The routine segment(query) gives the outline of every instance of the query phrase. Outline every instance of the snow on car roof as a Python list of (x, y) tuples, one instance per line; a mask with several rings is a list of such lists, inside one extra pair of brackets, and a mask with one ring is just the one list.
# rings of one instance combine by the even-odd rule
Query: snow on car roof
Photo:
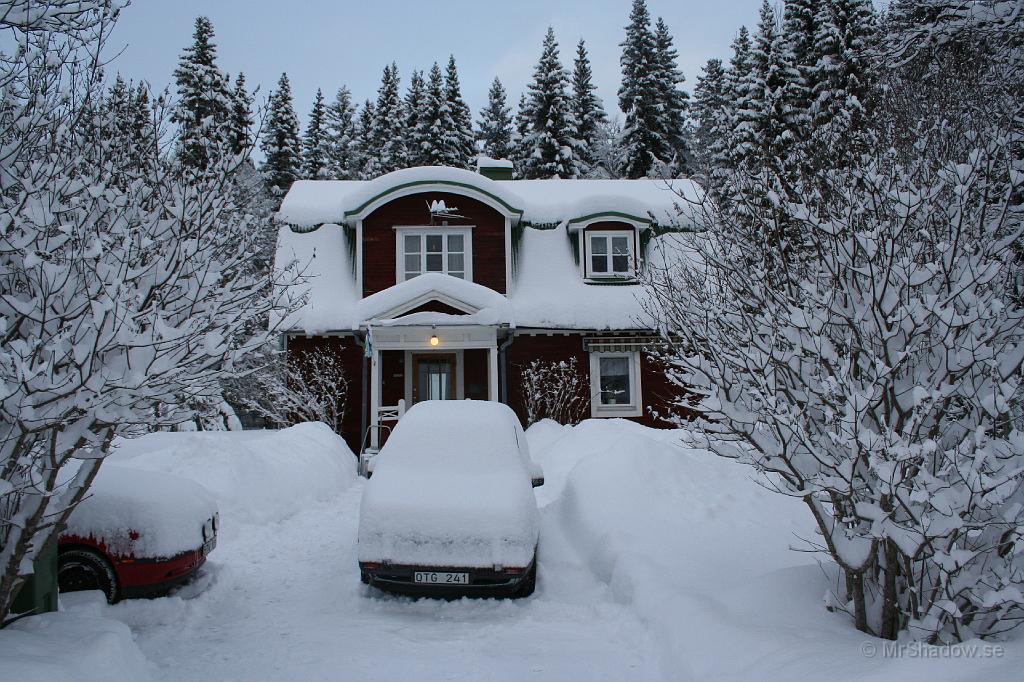
[(519, 420), (509, 406), (493, 401), (462, 400), (458, 401), (433, 400), (417, 403), (409, 409), (398, 423), (381, 452), (377, 466), (389, 466), (387, 461), (401, 462), (402, 466), (431, 469), (450, 468), (488, 472), (501, 471), (521, 471), (523, 463), (519, 451), (516, 426)]
[[(202, 526), (217, 512), (216, 502), (205, 488), (191, 480), (177, 476), (104, 463), (93, 482), (88, 495), (75, 509), (63, 534), (94, 539), (104, 543), (113, 553), (132, 554), (139, 558), (162, 558), (197, 549), (203, 544)], [(133, 542), (129, 536), (134, 531), (139, 537)]]

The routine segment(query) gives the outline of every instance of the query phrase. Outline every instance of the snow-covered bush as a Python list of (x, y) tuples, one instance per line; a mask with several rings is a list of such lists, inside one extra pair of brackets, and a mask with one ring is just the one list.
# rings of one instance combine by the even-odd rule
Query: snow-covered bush
[(580, 371), (575, 357), (568, 360), (556, 361), (534, 360), (521, 368), (521, 389), (527, 412), (527, 427), (543, 419), (550, 419), (562, 424), (576, 424), (583, 419), (589, 406), (587, 382)]
[(281, 427), (309, 421), (325, 423), (337, 433), (341, 433), (348, 388), (348, 382), (338, 355), (324, 350), (314, 349), (289, 358), (285, 352), (272, 353), (269, 361), (236, 384), (233, 393), (235, 399), (241, 406)]
[[(1021, 404), (1021, 369), (1024, 358), (1024, 313), (1009, 287), (1019, 274), (1011, 245), (1024, 237), (1019, 201), (1024, 177), (1010, 151), (1019, 136), (975, 137), (976, 149), (958, 162), (933, 166), (926, 153), (904, 162), (884, 150), (850, 168), (819, 173), (814, 182), (827, 193), (786, 198), (775, 196), (776, 212), (745, 206), (746, 221), (734, 221), (727, 209), (704, 207), (708, 230), (693, 239), (703, 265), (682, 263), (654, 274), (650, 282), (672, 350), (670, 361), (675, 379), (705, 392), (700, 408), (723, 437), (707, 443), (715, 452), (751, 463), (781, 492), (802, 498), (815, 518), (824, 549), (845, 572), (844, 595), (831, 606), (849, 611), (859, 629), (893, 639), (902, 628), (935, 642), (992, 636), (1015, 626), (1024, 615), (1024, 435), (1011, 423)], [(765, 242), (755, 236), (775, 234), (780, 215), (808, 236), (814, 250), (782, 269), (777, 258), (764, 258)]]
[[(115, 436), (171, 426), (195, 416), (180, 407), (181, 396), (210, 403), (220, 394), (220, 378), (232, 372), (237, 360), (265, 342), (266, 332), (253, 334), (284, 292), (266, 277), (253, 275), (252, 261), (259, 248), (250, 216), (236, 208), (233, 180), (241, 159), (214, 145), (208, 149), (210, 162), (203, 170), (184, 167), (162, 152), (173, 135), (166, 127), (167, 111), (158, 100), (150, 120), (127, 141), (115, 112), (105, 107), (100, 54), (121, 2), (44, 3), (10, 0), (0, 10), (0, 32), (12, 49), (0, 57), (0, 335), (0, 610), (1, 623), (34, 557), (83, 498)], [(73, 478), (59, 475), (82, 460)]]

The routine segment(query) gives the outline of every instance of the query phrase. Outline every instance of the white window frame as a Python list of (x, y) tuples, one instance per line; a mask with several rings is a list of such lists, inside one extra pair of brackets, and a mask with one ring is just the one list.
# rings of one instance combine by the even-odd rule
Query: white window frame
[(426, 273), (425, 251), (427, 235), (443, 235), (445, 248), (442, 252), (443, 260), (442, 272), (448, 274), (448, 264), (447, 239), (449, 235), (458, 234), (463, 236), (465, 281), (473, 282), (473, 261), (472, 226), (445, 226), (395, 226), (396, 240), (396, 255), (395, 260), (396, 282), (406, 281), (405, 272), (405, 236), (419, 236), (421, 240), (421, 275)]
[[(612, 352), (590, 351), (590, 363), (591, 409), (592, 417), (638, 417), (643, 415), (643, 401), (641, 392), (640, 361), (640, 351), (618, 351)], [(632, 402), (627, 405), (605, 405), (600, 402), (601, 393), (600, 382), (600, 358), (624, 357), (630, 359), (630, 393)]]
[[(583, 259), (584, 278), (594, 280), (635, 280), (637, 276), (637, 257), (636, 230), (595, 230), (591, 231), (581, 230), (583, 246)], [(629, 262), (628, 271), (624, 273), (616, 273), (611, 270), (600, 272), (594, 271), (592, 265), (592, 240), (599, 237), (605, 238), (608, 245), (608, 267), (612, 268), (612, 237), (625, 237), (629, 246), (628, 258)]]

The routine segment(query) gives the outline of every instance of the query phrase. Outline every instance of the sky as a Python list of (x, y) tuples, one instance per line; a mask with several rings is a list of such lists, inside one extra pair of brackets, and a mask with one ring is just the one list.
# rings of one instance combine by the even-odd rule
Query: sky
[[(617, 112), (616, 93), (620, 78), (619, 55), (632, 0), (432, 0), (292, 0), (135, 0), (124, 12), (111, 39), (109, 55), (120, 52), (107, 70), (133, 80), (147, 80), (157, 91), (172, 83), (172, 74), (182, 50), (191, 43), (195, 17), (206, 14), (213, 22), (219, 65), (233, 76), (244, 70), (249, 88), (259, 84), (261, 101), (274, 88), (281, 72), (288, 72), (299, 118), (304, 122), (318, 87), (330, 101), (339, 87), (347, 84), (357, 101), (376, 97), (383, 67), (394, 60), (398, 64), (404, 93), (412, 69), (428, 69), (435, 60), (443, 65), (452, 53), (458, 65), (463, 95), (476, 117), (486, 102), (488, 88), (496, 75), (504, 82), (512, 108), (531, 79), (547, 26), (553, 27), (560, 46), (563, 64), (570, 70), (578, 39), (586, 39), (598, 91), (610, 113)], [(740, 24), (755, 27), (761, 0), (647, 0), (652, 17), (663, 16), (674, 36), (687, 91), (691, 91), (702, 66), (710, 57), (728, 58), (730, 44)]]

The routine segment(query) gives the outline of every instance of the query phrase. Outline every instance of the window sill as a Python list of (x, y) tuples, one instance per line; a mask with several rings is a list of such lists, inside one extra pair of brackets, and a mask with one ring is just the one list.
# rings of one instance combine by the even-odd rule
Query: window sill
[(643, 413), (642, 409), (638, 406), (634, 405), (599, 405), (601, 406), (594, 405), (592, 408), (592, 418), (599, 418), (634, 417), (640, 417)]
[(588, 284), (603, 285), (613, 285), (636, 284), (640, 281), (634, 276), (591, 276), (583, 279), (584, 283)]

